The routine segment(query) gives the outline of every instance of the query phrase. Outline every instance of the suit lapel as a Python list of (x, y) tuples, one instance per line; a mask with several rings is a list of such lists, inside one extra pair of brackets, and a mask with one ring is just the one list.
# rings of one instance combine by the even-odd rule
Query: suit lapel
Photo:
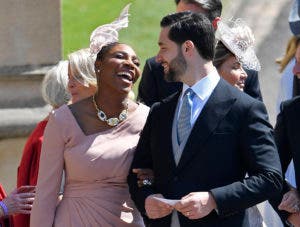
[(162, 110), (161, 116), (162, 116), (160, 125), (163, 126), (160, 128), (161, 134), (160, 143), (161, 149), (162, 151), (166, 151), (168, 163), (172, 170), (176, 168), (176, 165), (173, 154), (172, 139), (172, 132), (173, 120), (176, 113), (175, 113), (179, 96), (180, 96), (180, 92), (178, 92), (161, 102), (164, 103)]
[(230, 96), (231, 92), (227, 87), (232, 85), (226, 84), (222, 78), (220, 80), (207, 102), (195, 123), (193, 128), (188, 139), (179, 162), (177, 171), (180, 171), (194, 155), (199, 153), (204, 144), (209, 137), (216, 128), (221, 120), (222, 120), (232, 107), (236, 99)]

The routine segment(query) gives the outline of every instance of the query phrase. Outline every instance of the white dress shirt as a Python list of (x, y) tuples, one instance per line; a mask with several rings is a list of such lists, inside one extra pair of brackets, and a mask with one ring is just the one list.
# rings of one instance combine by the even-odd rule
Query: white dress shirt
[[(191, 126), (193, 127), (202, 110), (213, 91), (217, 85), (220, 79), (220, 77), (215, 67), (214, 70), (191, 87), (185, 84), (183, 84), (182, 92), (178, 102), (179, 107), (176, 107), (177, 111), (175, 115), (177, 118), (175, 122), (173, 122), (173, 126), (172, 133), (174, 135), (176, 130), (174, 127), (176, 127), (178, 121), (179, 115), (181, 108), (185, 91), (189, 88), (191, 88), (195, 94), (192, 100), (192, 105), (191, 118), (190, 117), (191, 122)], [(175, 209), (172, 214), (171, 227), (180, 227), (178, 215)], [(173, 141), (173, 148), (173, 154), (175, 149), (179, 149), (183, 150), (186, 142), (188, 141), (186, 137), (182, 144), (178, 145), (177, 141)], [(178, 164), (180, 157), (178, 157), (178, 161), (174, 156), (176, 164)], [(172, 136), (173, 140), (177, 137), (176, 136)]]
[[(179, 107), (178, 112), (180, 113), (181, 108), (183, 99), (183, 96), (185, 92), (188, 88), (191, 88), (196, 95), (193, 98), (192, 115), (190, 119), (191, 119), (191, 125), (193, 126), (196, 120), (200, 114), (203, 108), (213, 91), (220, 79), (220, 77), (216, 69), (214, 69), (214, 70), (191, 87), (190, 87), (184, 83), (183, 86), (181, 94), (179, 101)], [(178, 116), (179, 118), (179, 113)]]

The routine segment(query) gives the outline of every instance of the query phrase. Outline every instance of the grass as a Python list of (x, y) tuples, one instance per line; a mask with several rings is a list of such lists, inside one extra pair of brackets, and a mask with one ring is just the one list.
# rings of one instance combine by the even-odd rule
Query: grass
[[(68, 54), (78, 49), (88, 47), (89, 45), (89, 37), (91, 33), (97, 26), (109, 23), (116, 19), (125, 5), (131, 2), (129, 22), (129, 27), (120, 31), (120, 41), (131, 45), (141, 59), (141, 68), (142, 68), (146, 59), (155, 55), (158, 50), (157, 40), (160, 29), (159, 23), (162, 17), (170, 13), (175, 11), (175, 5), (174, 0), (111, 0), (107, 1), (101, 0), (62, 0), (63, 51), (63, 58), (66, 59)], [(226, 6), (228, 6), (228, 0), (222, 0), (224, 11), (226, 11)], [(138, 81), (134, 89), (135, 95), (136, 93)]]
[[(160, 28), (159, 23), (162, 17), (167, 14), (175, 11), (175, 5), (173, 0), (111, 0), (107, 1), (101, 0), (62, 0), (62, 15), (63, 37), (63, 56), (65, 60), (68, 54), (76, 50), (89, 46), (89, 37), (91, 33), (97, 26), (111, 22), (118, 17), (120, 12), (125, 5), (131, 2), (129, 22), (129, 27), (120, 31), (120, 41), (131, 45), (141, 59), (141, 66), (142, 68), (146, 59), (155, 55), (158, 50), (157, 41)], [(134, 90), (136, 91), (136, 86)]]

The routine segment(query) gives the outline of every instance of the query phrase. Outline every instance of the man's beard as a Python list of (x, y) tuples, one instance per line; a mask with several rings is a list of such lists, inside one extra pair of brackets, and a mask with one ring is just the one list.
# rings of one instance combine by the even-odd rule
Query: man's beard
[(182, 50), (179, 50), (177, 56), (170, 62), (169, 66), (169, 70), (164, 75), (165, 80), (169, 82), (180, 82), (180, 76), (184, 74), (187, 68), (187, 64), (181, 51)]

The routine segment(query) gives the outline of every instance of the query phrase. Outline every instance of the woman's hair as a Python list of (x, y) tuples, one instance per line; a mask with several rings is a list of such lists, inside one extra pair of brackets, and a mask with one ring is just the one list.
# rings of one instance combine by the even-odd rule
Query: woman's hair
[(83, 85), (87, 87), (90, 85), (96, 86), (97, 83), (96, 78), (95, 70), (94, 69), (95, 57), (90, 54), (89, 48), (84, 48), (86, 49), (81, 49), (72, 53), (68, 55), (70, 69), (75, 79)]
[(70, 98), (70, 96), (66, 88), (67, 87), (68, 79), (68, 61), (60, 61), (59, 63), (48, 71), (45, 76), (42, 83), (42, 96), (46, 103), (47, 103), (56, 108), (68, 102)]
[(292, 36), (288, 42), (286, 49), (285, 55), (281, 58), (280, 59), (276, 59), (276, 64), (277, 62), (280, 66), (280, 67), (279, 71), (282, 73), (286, 66), (295, 55), (297, 47), (298, 44), (300, 40), (300, 36)]
[(96, 59), (97, 62), (99, 60), (102, 61), (108, 52), (114, 47), (119, 44), (122, 44), (118, 42), (111, 42), (113, 43), (109, 43), (103, 46), (98, 53)]
[(220, 41), (219, 41), (216, 46), (215, 51), (214, 59), (213, 60), (213, 64), (217, 69), (230, 57), (235, 55)]

